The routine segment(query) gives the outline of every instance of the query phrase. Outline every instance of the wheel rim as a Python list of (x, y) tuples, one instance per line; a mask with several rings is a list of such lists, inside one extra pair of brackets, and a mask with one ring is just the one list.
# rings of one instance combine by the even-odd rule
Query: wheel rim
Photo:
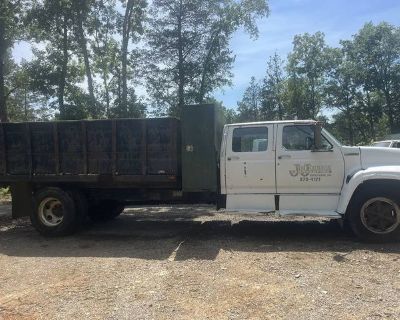
[(393, 231), (399, 226), (400, 222), (400, 210), (397, 204), (393, 201), (387, 198), (380, 197), (368, 200), (361, 208), (361, 221), (365, 228), (374, 233), (379, 234), (385, 234), (389, 233)]
[(55, 227), (61, 224), (63, 220), (64, 216), (64, 208), (60, 200), (56, 198), (49, 197), (44, 199), (43, 199), (39, 205), (38, 210), (39, 217), (42, 223), (47, 226), (51, 227)]

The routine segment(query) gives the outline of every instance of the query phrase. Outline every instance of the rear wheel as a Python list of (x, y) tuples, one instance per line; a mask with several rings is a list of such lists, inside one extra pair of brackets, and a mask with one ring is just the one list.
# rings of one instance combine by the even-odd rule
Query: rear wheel
[(51, 236), (58, 236), (67, 235), (73, 233), (79, 224), (78, 215), (74, 199), (71, 194), (59, 188), (50, 187), (48, 188), (44, 188), (36, 192), (34, 196), (34, 206), (31, 215), (31, 221), (36, 230), (40, 232), (42, 235)]
[(84, 227), (90, 225), (90, 220), (88, 216), (88, 201), (86, 195), (81, 191), (77, 190), (72, 192), (72, 196), (73, 196), (75, 202), (76, 208), (78, 214), (79, 224), (80, 227)]
[(114, 219), (120, 215), (123, 211), (125, 206), (121, 203), (117, 201), (111, 200), (104, 200), (94, 205), (90, 205), (88, 210), (88, 214), (91, 220), (94, 221), (108, 221)]
[(375, 192), (365, 192), (357, 197), (350, 206), (349, 219), (351, 227), (354, 233), (363, 240), (373, 242), (385, 242), (399, 240), (400, 238), (400, 208), (394, 193), (390, 191), (382, 192), (377, 196)]

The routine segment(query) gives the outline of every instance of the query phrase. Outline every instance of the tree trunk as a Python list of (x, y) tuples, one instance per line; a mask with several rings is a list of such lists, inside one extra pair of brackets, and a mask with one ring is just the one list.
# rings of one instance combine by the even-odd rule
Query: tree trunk
[(389, 123), (390, 131), (390, 133), (395, 133), (396, 128), (395, 127), (394, 118), (393, 107), (391, 101), (390, 93), (386, 90), (384, 90), (384, 94), (386, 102), (387, 111)]
[(370, 112), (371, 108), (371, 102), (369, 93), (367, 90), (366, 94), (367, 100), (368, 120), (370, 127), (371, 137), (374, 139), (376, 139), (375, 126), (375, 120), (373, 114)]
[(105, 90), (106, 108), (106, 115), (108, 119), (110, 116), (110, 98), (108, 82), (107, 70), (103, 69), (103, 82)]
[(201, 77), (201, 81), (198, 95), (197, 99), (197, 103), (200, 104), (202, 104), (204, 101), (205, 93), (206, 75), (206, 69), (208, 65), (208, 63), (206, 60), (205, 63), (204, 63)]
[(8, 120), (6, 101), (5, 83), (4, 74), (5, 70), (4, 69), (6, 52), (7, 48), (5, 36), (5, 17), (0, 14), (0, 121), (3, 122), (7, 122)]
[(95, 100), (93, 81), (88, 51), (87, 47), (87, 43), (84, 32), (83, 25), (83, 17), (81, 8), (76, 8), (76, 12), (78, 21), (77, 20), (78, 38), (78, 42), (84, 59), (85, 69), (87, 80), (89, 94), (90, 100), (90, 113), (93, 118), (98, 118), (99, 115), (96, 106), (96, 98)]
[(316, 105), (315, 96), (315, 88), (314, 81), (312, 78), (311, 83), (311, 115), (312, 119), (315, 119), (318, 113)]
[(350, 110), (347, 110), (348, 127), (349, 129), (349, 139), (350, 145), (354, 145), (354, 136), (353, 119), (352, 114)]
[(25, 121), (28, 121), (28, 109), (27, 94), (27, 89), (25, 85), (24, 92), (24, 111)]
[(64, 16), (63, 27), (63, 31), (62, 50), (63, 54), (61, 70), (59, 82), (58, 99), (59, 108), (60, 114), (61, 119), (65, 119), (66, 113), (64, 102), (65, 89), (66, 83), (67, 70), (68, 60), (68, 31), (67, 18), (68, 17)]
[(209, 64), (217, 38), (216, 39), (215, 33), (211, 38), (209, 48), (203, 64), (202, 72), (201, 77), (201, 81), (198, 95), (197, 99), (197, 103), (202, 104), (204, 101), (205, 96), (206, 92), (205, 85), (206, 87), (207, 71), (208, 73)]
[(182, 17), (183, 13), (182, 10), (183, 3), (182, 5), (182, 0), (180, 0), (179, 4), (180, 6), (178, 17), (178, 25), (177, 29), (178, 35), (178, 108), (176, 116), (178, 116), (181, 114), (183, 107), (185, 103), (184, 93), (185, 81), (184, 58), (183, 54), (184, 44), (183, 46), (182, 27)]
[(278, 117), (279, 119), (277, 120), (283, 120), (283, 106), (281, 102), (278, 102)]
[(128, 112), (128, 103), (127, 99), (128, 95), (127, 80), (127, 67), (128, 61), (127, 63), (128, 48), (130, 36), (131, 28), (131, 22), (133, 10), (134, 0), (128, 0), (125, 13), (123, 24), (122, 44), (121, 53), (121, 77), (122, 85), (121, 92), (122, 90), (120, 103), (121, 105), (121, 112), (122, 112), (121, 116), (126, 116)]

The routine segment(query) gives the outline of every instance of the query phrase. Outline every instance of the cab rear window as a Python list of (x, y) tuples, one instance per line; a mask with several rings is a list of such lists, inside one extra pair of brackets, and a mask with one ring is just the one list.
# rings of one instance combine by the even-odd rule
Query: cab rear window
[(233, 130), (232, 149), (233, 152), (262, 152), (267, 150), (268, 146), (268, 127), (247, 127), (245, 128), (236, 128)]

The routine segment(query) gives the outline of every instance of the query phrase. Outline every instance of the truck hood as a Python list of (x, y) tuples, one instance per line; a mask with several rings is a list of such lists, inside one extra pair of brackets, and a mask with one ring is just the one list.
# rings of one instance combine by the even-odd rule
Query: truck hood
[(359, 147), (360, 151), (361, 167), (365, 169), (369, 167), (384, 166), (400, 166), (400, 149), (391, 148), (371, 147)]

